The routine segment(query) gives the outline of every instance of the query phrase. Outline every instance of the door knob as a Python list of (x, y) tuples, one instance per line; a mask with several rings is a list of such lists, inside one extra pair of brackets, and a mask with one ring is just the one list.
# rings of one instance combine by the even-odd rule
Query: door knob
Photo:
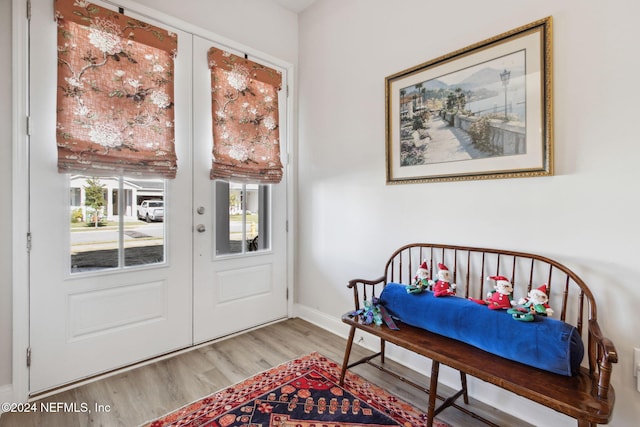
[(199, 224), (196, 226), (196, 230), (200, 233), (202, 233), (206, 231), (206, 228), (204, 224)]

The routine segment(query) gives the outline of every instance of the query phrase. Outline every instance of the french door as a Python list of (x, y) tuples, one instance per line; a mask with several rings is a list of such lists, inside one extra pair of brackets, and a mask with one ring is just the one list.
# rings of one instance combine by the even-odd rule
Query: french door
[[(174, 180), (137, 180), (130, 177), (83, 177), (57, 173), (55, 136), (56, 120), (56, 28), (51, 0), (34, 0), (30, 25), (30, 236), (30, 394), (34, 394), (287, 316), (286, 287), (286, 183), (265, 186), (209, 181), (211, 150), (211, 108), (206, 95), (211, 92), (205, 53), (212, 42), (144, 16), (138, 18), (178, 34), (178, 54), (175, 60), (175, 127), (178, 173)], [(139, 206), (146, 200), (145, 206), (163, 206), (151, 222), (138, 215)], [(88, 207), (87, 199), (102, 192), (104, 204), (98, 209)], [(113, 10), (108, 4), (92, 2)], [(136, 17), (134, 11), (126, 11), (127, 15)]]
[[(194, 197), (195, 201), (194, 272), (194, 342), (203, 342), (213, 335), (231, 333), (283, 317), (287, 314), (286, 284), (286, 186), (284, 181), (275, 185), (263, 185), (213, 181), (208, 180), (211, 163), (212, 132), (211, 97), (210, 90), (194, 91), (194, 140), (199, 142), (194, 148)], [(207, 50), (216, 44), (209, 39), (193, 36), (194, 64), (194, 87), (210, 88), (211, 78), (207, 62)], [(280, 108), (280, 124), (286, 124), (286, 108)], [(280, 91), (279, 105), (286, 106), (286, 91)], [(281, 140), (286, 141), (286, 126), (280, 126)]]

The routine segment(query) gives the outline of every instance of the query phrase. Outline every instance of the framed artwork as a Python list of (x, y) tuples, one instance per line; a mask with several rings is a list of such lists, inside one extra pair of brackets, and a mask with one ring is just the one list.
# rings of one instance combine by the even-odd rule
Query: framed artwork
[(552, 73), (552, 17), (547, 17), (387, 77), (385, 81), (386, 117), (386, 177), (389, 184), (403, 183), (544, 176), (553, 174)]

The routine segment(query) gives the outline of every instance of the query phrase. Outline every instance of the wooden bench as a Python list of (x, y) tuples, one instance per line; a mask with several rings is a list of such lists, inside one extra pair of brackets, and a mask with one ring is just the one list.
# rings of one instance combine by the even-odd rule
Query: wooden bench
[[(467, 404), (467, 374), (517, 394), (573, 418), (577, 419), (579, 427), (607, 424), (611, 417), (615, 399), (614, 389), (610, 384), (612, 364), (617, 362), (617, 352), (612, 342), (604, 337), (598, 325), (596, 303), (592, 292), (575, 273), (556, 261), (537, 255), (512, 251), (436, 244), (417, 243), (404, 246), (393, 253), (385, 266), (383, 275), (376, 280), (354, 279), (347, 286), (353, 290), (355, 309), (360, 311), (365, 301), (379, 296), (387, 283), (411, 284), (417, 269), (425, 259), (432, 278), (439, 262), (447, 266), (456, 285), (456, 297), (484, 299), (491, 287), (486, 278), (491, 275), (502, 275), (510, 278), (514, 288), (514, 299), (526, 296), (530, 290), (544, 284), (548, 285), (549, 303), (554, 310), (552, 317), (575, 326), (585, 345), (585, 357), (577, 375), (564, 376), (533, 367), (492, 354), (465, 343), (397, 321), (398, 330), (391, 330), (385, 325), (365, 324), (362, 317), (349, 312), (342, 316), (342, 321), (351, 327), (344, 357), (341, 380), (342, 384), (347, 369), (362, 363), (368, 363), (401, 379), (406, 380), (384, 367), (385, 343), (391, 343), (431, 359), (432, 365), (429, 388), (412, 383), (429, 394), (427, 418), (428, 426), (432, 426), (433, 418), (450, 405), (469, 413), (465, 406), (454, 403), (461, 395)], [(380, 352), (349, 364), (350, 353), (357, 328), (380, 338)], [(460, 372), (461, 390), (446, 399), (436, 395), (440, 363)], [(436, 397), (445, 401), (436, 409)]]

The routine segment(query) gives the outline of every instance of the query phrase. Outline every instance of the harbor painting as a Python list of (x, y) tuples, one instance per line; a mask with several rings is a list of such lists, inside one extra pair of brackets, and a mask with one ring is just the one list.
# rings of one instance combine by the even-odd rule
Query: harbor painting
[(551, 93), (550, 18), (539, 21), (386, 78), (387, 120), (387, 182), (430, 181), (551, 175)]
[[(524, 50), (515, 53), (404, 88), (400, 90), (400, 166), (409, 166), (526, 153), (526, 108), (525, 85), (526, 75)], [(502, 145), (491, 144), (490, 127), (493, 122), (497, 126), (509, 123), (512, 132), (516, 132), (521, 136), (516, 147), (510, 150)]]

